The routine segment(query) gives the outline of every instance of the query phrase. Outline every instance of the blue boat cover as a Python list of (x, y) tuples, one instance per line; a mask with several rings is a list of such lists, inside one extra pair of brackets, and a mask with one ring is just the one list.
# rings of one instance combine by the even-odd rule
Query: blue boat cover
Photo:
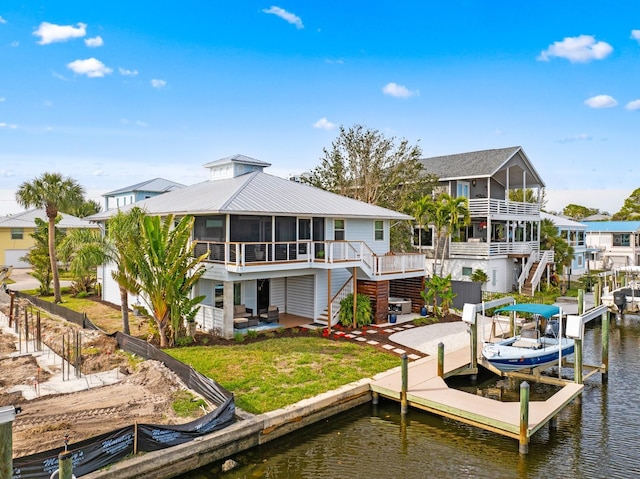
[(555, 315), (560, 314), (560, 307), (553, 305), (540, 304), (532, 303), (520, 303), (502, 307), (496, 310), (496, 313), (501, 312), (522, 312), (541, 315), (548, 319)]

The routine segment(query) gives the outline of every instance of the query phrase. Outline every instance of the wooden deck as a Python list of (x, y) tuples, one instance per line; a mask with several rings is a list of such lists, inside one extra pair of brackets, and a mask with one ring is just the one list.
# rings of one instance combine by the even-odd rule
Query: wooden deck
[[(488, 398), (449, 388), (443, 379), (437, 376), (437, 357), (431, 356), (408, 364), (408, 380), (407, 401), (409, 406), (425, 410), (432, 413), (516, 439), (520, 439), (520, 402), (501, 402)], [(531, 436), (554, 417), (584, 390), (582, 384), (568, 383), (558, 392), (546, 401), (529, 401), (527, 437)], [(384, 397), (400, 401), (401, 395), (401, 372), (399, 368), (371, 382), (372, 391)], [(470, 363), (469, 347), (446, 353), (444, 360), (444, 376), (448, 377), (464, 370)]]

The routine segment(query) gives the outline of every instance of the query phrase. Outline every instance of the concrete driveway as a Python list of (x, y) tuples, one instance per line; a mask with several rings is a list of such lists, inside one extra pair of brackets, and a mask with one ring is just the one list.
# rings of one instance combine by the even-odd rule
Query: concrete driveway
[[(30, 290), (39, 288), (40, 282), (31, 275), (32, 268), (19, 268), (13, 270), (9, 278), (15, 282), (7, 285), (8, 289), (16, 291)], [(65, 280), (60, 281), (61, 286), (69, 286), (72, 281)]]

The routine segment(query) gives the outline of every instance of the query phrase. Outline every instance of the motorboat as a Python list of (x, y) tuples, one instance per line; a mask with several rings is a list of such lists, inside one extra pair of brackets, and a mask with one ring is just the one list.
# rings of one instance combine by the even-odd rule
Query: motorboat
[[(640, 312), (640, 281), (637, 279), (640, 274), (640, 267), (636, 266), (624, 266), (616, 269), (611, 273), (614, 281), (614, 287), (610, 292), (606, 288), (601, 297), (602, 304), (606, 305), (610, 310), (621, 314), (628, 313), (636, 313)], [(617, 279), (620, 274), (624, 274), (624, 280), (622, 285), (616, 285)]]
[[(512, 372), (530, 368), (536, 368), (542, 370), (560, 363), (562, 358), (574, 353), (574, 340), (562, 336), (561, 320), (562, 316), (561, 309), (556, 305), (533, 304), (522, 303), (499, 308), (495, 313), (511, 312), (529, 313), (533, 316), (532, 327), (521, 327), (520, 334), (495, 342), (487, 343), (483, 346), (482, 355), (492, 366), (503, 372)], [(543, 317), (546, 323), (543, 334), (540, 333), (539, 323)]]

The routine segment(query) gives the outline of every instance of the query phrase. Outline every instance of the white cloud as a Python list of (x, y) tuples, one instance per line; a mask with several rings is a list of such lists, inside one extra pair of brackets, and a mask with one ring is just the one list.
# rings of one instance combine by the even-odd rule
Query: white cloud
[(640, 30), (632, 30), (631, 32), (631, 36), (630, 38), (637, 40), (640, 44)]
[(391, 82), (386, 85), (382, 88), (383, 93), (394, 97), (401, 98), (407, 98), (418, 94), (418, 91), (411, 91), (404, 86), (403, 85), (399, 85), (393, 82)]
[(568, 143), (578, 141), (590, 141), (592, 140), (592, 136), (588, 134), (584, 133), (580, 133), (582, 134), (573, 135), (573, 136), (566, 137), (560, 140), (559, 139), (560, 143)]
[(291, 24), (295, 25), (297, 29), (303, 29), (304, 26), (300, 17), (277, 6), (272, 6), (268, 9), (264, 9), (262, 10), (264, 13), (276, 15)]
[(15, 124), (9, 124), (2, 122), (0, 122), (0, 128), (4, 128), (15, 129), (17, 128), (17, 125)]
[(561, 41), (555, 42), (551, 45), (539, 55), (538, 60), (543, 61), (548, 61), (553, 57), (564, 58), (572, 62), (588, 62), (592, 60), (601, 60), (607, 57), (613, 51), (613, 47), (607, 43), (602, 41), (597, 42), (593, 36), (589, 35), (580, 35), (576, 37), (566, 37)]
[(0, 18), (0, 24), (6, 24), (7, 22), (1, 15)]
[(86, 34), (86, 24), (78, 22), (77, 27), (70, 25), (57, 25), (46, 22), (42, 22), (36, 31), (32, 34), (40, 37), (40, 41), (36, 42), (42, 45), (58, 42), (64, 42), (72, 38), (84, 37)]
[(112, 69), (107, 67), (100, 61), (94, 58), (83, 60), (76, 60), (67, 64), (67, 67), (76, 73), (76, 74), (85, 75), (90, 78), (103, 77), (107, 74), (112, 73)]
[(6, 98), (2, 97), (0, 97), (0, 103), (5, 102), (6, 100)]
[(92, 38), (88, 38), (84, 40), (85, 44), (89, 47), (98, 47), (103, 46), (104, 42), (101, 36), (97, 36)]
[(340, 59), (335, 60), (329, 59), (328, 60), (327, 58), (326, 63), (333, 64), (344, 64), (344, 61)]
[(150, 82), (153, 88), (160, 89), (164, 88), (166, 86), (166, 82), (165, 80), (157, 79), (152, 79)]
[(20, 45), (19, 41), (12, 41), (10, 44), (11, 47), (18, 47)]
[(609, 95), (598, 95), (587, 99), (583, 102), (590, 107), (595, 109), (610, 108), (617, 106), (617, 102), (614, 98)]
[(103, 176), (107, 176), (108, 174), (107, 172), (101, 169), (98, 169), (92, 173), (92, 176), (96, 176), (99, 177)]
[(138, 75), (138, 71), (136, 70), (130, 70), (119, 67), (119, 73), (124, 76), (136, 76)]
[(636, 111), (640, 110), (640, 99), (638, 99), (636, 100), (630, 101), (625, 107), (627, 110)]
[(123, 125), (133, 125), (141, 127), (148, 127), (148, 123), (145, 122), (140, 120), (135, 120), (135, 121), (127, 119), (128, 118), (124, 118), (120, 120)]
[(330, 121), (329, 122), (325, 116), (314, 123), (313, 126), (314, 128), (328, 130), (334, 130), (338, 126)]

